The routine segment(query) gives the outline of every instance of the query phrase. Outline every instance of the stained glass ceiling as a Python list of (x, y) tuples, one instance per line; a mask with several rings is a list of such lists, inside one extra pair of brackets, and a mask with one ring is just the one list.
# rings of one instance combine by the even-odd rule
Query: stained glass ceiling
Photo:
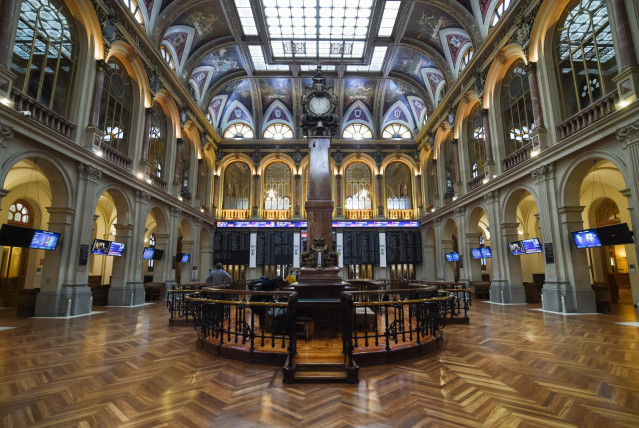
[[(261, 0), (259, 14), (255, 15), (250, 0), (234, 0), (245, 36), (260, 36), (270, 53), (257, 60), (268, 68), (268, 62), (262, 58), (271, 58), (276, 63), (312, 61), (318, 59), (333, 61), (345, 60), (350, 64), (357, 64), (367, 71), (379, 70), (384, 58), (379, 58), (379, 50), (372, 64), (364, 64), (368, 44), (372, 31), (378, 32), (372, 36), (389, 37), (392, 33), (401, 2), (394, 0), (384, 1), (383, 12), (379, 24), (379, 28), (371, 29), (371, 21), (376, 2), (372, 0)], [(255, 24), (259, 18), (263, 18), (263, 26)], [(263, 30), (267, 34), (260, 34)]]

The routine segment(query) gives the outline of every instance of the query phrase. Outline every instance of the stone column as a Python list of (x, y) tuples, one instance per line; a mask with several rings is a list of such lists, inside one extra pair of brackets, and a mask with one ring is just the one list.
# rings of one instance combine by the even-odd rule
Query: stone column
[(16, 29), (21, 8), (22, 0), (3, 0), (0, 10), (0, 95), (9, 97), (13, 80), (16, 76), (10, 71), (12, 63)]
[(87, 148), (96, 152), (101, 151), (102, 141), (104, 135), (103, 131), (98, 128), (99, 124), (99, 121), (104, 80), (104, 69), (106, 65), (103, 60), (98, 60), (94, 63), (96, 64), (96, 69), (94, 81), (93, 94), (89, 118), (89, 122), (86, 131), (85, 143)]
[(637, 64), (637, 57), (629, 20), (628, 13), (624, 0), (611, 0), (610, 4), (614, 17), (614, 21), (610, 24), (616, 35), (617, 44), (616, 49), (620, 65), (619, 74), (612, 79), (617, 85), (620, 102), (633, 102), (637, 97), (639, 86), (639, 67)]
[(532, 147), (533, 155), (537, 155), (542, 150), (548, 147), (547, 138), (547, 131), (545, 127), (541, 100), (540, 95), (536, 63), (531, 62), (527, 66), (528, 78), (535, 128), (531, 131)]
[(149, 151), (151, 122), (153, 114), (153, 108), (145, 108), (145, 118), (143, 132), (142, 150), (140, 162), (140, 166), (144, 168), (147, 176), (151, 172), (148, 163)]
[(459, 281), (465, 283), (468, 287), (471, 280), (471, 265), (472, 257), (470, 257), (470, 247), (468, 247), (467, 242), (464, 238), (467, 234), (467, 226), (465, 218), (465, 210), (463, 206), (454, 208), (454, 216), (457, 227), (458, 245), (458, 252), (460, 256), (459, 269)]
[(383, 176), (382, 174), (378, 174), (376, 175), (377, 187), (377, 195), (378, 213), (378, 217), (384, 217), (384, 207), (383, 196), (384, 192), (383, 183)]
[(125, 244), (125, 251), (122, 257), (113, 257), (112, 273), (108, 299), (108, 306), (131, 306), (135, 305), (136, 299), (136, 290), (129, 285), (130, 275), (129, 258), (139, 256), (126, 249), (132, 247), (134, 233), (134, 226), (131, 224), (115, 224), (116, 234), (114, 240)]
[(2, 200), (9, 192), (9, 190), (4, 189), (0, 188), (0, 211), (2, 211), (1, 206), (2, 208)]
[(500, 295), (500, 290), (507, 282), (507, 278), (504, 272), (504, 265), (510, 253), (507, 247), (502, 246), (502, 241), (501, 230), (497, 225), (501, 224), (501, 218), (499, 210), (499, 194), (497, 190), (484, 193), (485, 206), (490, 230), (490, 235), (491, 251), (493, 256), (491, 260), (491, 288), (495, 287), (496, 296)]
[(213, 174), (212, 178), (213, 194), (213, 199), (212, 204), (213, 212), (211, 212), (212, 217), (217, 217), (218, 213), (216, 211), (218, 207), (224, 203), (219, 201), (220, 188), (221, 184), (221, 176), (217, 175), (218, 174)]
[(457, 139), (453, 139), (451, 142), (453, 151), (454, 171), (455, 176), (454, 179), (455, 179), (453, 187), (454, 187), (455, 197), (461, 193), (461, 173), (459, 155), (459, 144)]
[(153, 274), (153, 282), (158, 283), (164, 283), (166, 279), (165, 274), (166, 270), (166, 266), (171, 264), (172, 250), (169, 249), (169, 233), (158, 233), (154, 233), (155, 237), (155, 248), (158, 249), (164, 250), (164, 254), (163, 259), (154, 261)]
[(180, 220), (182, 216), (182, 210), (175, 206), (171, 206), (169, 219), (167, 227), (168, 227), (168, 233), (169, 237), (165, 254), (165, 261), (164, 272), (165, 284), (168, 289), (177, 283), (175, 279), (175, 265), (172, 258), (176, 255), (177, 249), (178, 231)]
[(450, 240), (441, 240), (442, 249), (441, 254), (437, 255), (438, 258), (441, 259), (443, 266), (442, 273), (443, 271), (443, 277), (437, 278), (439, 279), (451, 282), (455, 280), (456, 262), (448, 262), (445, 258), (445, 254), (454, 251), (454, 242), (451, 238)]
[(204, 159), (197, 159), (197, 177), (195, 193), (194, 198), (196, 202), (197, 208), (200, 209), (204, 203), (205, 198), (204, 197), (204, 186), (205, 172), (203, 167), (204, 163)]
[(417, 213), (417, 219), (422, 215), (423, 205), (422, 181), (422, 175), (418, 173), (415, 177), (415, 193), (416, 199), (415, 197), (416, 206), (413, 207), (413, 211)]
[(251, 216), (255, 217), (258, 215), (258, 211), (260, 206), (260, 195), (261, 191), (260, 180), (260, 174), (254, 174), (253, 177), (253, 204)]
[[(145, 226), (148, 213), (148, 206), (151, 195), (139, 189), (135, 191), (135, 204), (133, 212), (133, 221), (132, 238), (130, 239), (129, 248), (126, 249), (126, 256), (127, 267), (130, 274), (126, 279), (126, 286), (128, 290), (132, 291), (134, 297), (132, 305), (140, 305), (145, 303), (145, 289), (142, 281), (143, 277), (142, 272), (142, 263), (147, 261), (141, 259), (144, 247)], [(156, 248), (157, 246), (157, 238), (156, 240)]]
[(192, 279), (192, 266), (196, 265), (196, 261), (194, 259), (196, 255), (194, 251), (194, 241), (182, 240), (182, 252), (190, 255), (188, 263), (180, 263), (180, 283), (185, 284), (190, 283)]
[(176, 146), (174, 168), (174, 184), (176, 188), (176, 197), (181, 195), (182, 182), (181, 181), (181, 172), (182, 160), (180, 155), (183, 144), (186, 144), (182, 138), (176, 138)]
[(525, 303), (525, 293), (521, 269), (522, 256), (512, 256), (509, 251), (508, 243), (519, 240), (518, 229), (519, 223), (516, 222), (512, 223), (501, 223), (502, 238), (500, 243), (502, 247), (508, 251), (508, 254), (503, 254), (507, 279), (507, 284), (502, 283), (498, 284), (500, 288), (494, 288), (492, 284), (490, 292), (491, 298), (491, 302), (508, 303)]
[(335, 197), (337, 205), (336, 210), (336, 214), (339, 218), (343, 216), (343, 179), (343, 175), (338, 173), (335, 177), (335, 182), (336, 188)]
[(470, 249), (479, 247), (479, 239), (482, 233), (466, 233), (465, 238), (466, 249), (464, 255), (465, 256), (464, 266), (468, 275), (469, 281), (481, 281), (481, 259), (473, 259)]
[(437, 280), (437, 271), (435, 261), (436, 253), (436, 249), (435, 245), (423, 245), (423, 256), (422, 267), (423, 271), (420, 279), (431, 280)]
[(486, 162), (484, 165), (484, 173), (486, 178), (491, 179), (493, 174), (495, 174), (494, 160), (492, 142), (491, 131), (489, 117), (489, 109), (482, 109), (482, 112), (481, 112), (484, 130), (484, 142), (485, 148)]
[(433, 173), (434, 191), (433, 204), (434, 206), (437, 199), (438, 199), (440, 194), (439, 187), (438, 170), (437, 165), (437, 161), (438, 160), (434, 159), (432, 160), (433, 164)]
[[(439, 251), (437, 251), (435, 255), (436, 273), (436, 280), (446, 280), (446, 261), (444, 255), (446, 251), (451, 251), (444, 248), (446, 248), (443, 241), (443, 226), (441, 218), (437, 218), (433, 220), (433, 225), (435, 232), (435, 242), (440, 244)], [(452, 240), (450, 245), (452, 249)]]
[(300, 217), (300, 213), (301, 207), (300, 203), (301, 199), (301, 174), (294, 174), (294, 195), (293, 193), (294, 200), (294, 205), (293, 203), (294, 211), (294, 217)]

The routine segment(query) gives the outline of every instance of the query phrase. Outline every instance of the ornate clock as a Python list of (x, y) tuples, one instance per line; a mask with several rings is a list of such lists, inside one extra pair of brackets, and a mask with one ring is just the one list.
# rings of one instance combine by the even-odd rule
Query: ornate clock
[(301, 100), (303, 112), (301, 120), (304, 133), (309, 136), (330, 136), (335, 135), (339, 122), (339, 116), (334, 113), (337, 100), (332, 87), (327, 86), (325, 77), (321, 74), (321, 66), (318, 65), (316, 74), (313, 78), (313, 85), (305, 88)]

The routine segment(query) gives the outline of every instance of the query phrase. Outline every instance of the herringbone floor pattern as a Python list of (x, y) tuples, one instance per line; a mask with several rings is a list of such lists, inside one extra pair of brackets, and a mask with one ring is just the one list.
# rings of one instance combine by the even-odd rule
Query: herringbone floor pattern
[(639, 427), (639, 328), (614, 324), (619, 321), (638, 321), (637, 309), (630, 306), (618, 307), (612, 315), (563, 316), (528, 310), (533, 306), (499, 306), (478, 302), (471, 307), (471, 325), (450, 325), (445, 328), (445, 347), (424, 357), (391, 365), (361, 368), (359, 385), (283, 385), (281, 369), (222, 360), (194, 348), (195, 332), (189, 327), (168, 327), (166, 308), (161, 304), (138, 308), (105, 308), (107, 313), (67, 320), (15, 319), (10, 311), (0, 311), (0, 326), (18, 327), (0, 332), (0, 425), (4, 427), (251, 427), (288, 426), (349, 427), (353, 426), (400, 427), (533, 427)]

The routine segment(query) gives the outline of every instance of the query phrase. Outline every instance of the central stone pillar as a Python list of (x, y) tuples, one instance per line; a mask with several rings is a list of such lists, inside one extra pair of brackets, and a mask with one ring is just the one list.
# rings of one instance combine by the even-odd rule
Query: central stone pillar
[(323, 240), (326, 251), (320, 251), (321, 255), (314, 258), (304, 258), (298, 281), (293, 287), (298, 291), (300, 299), (339, 299), (341, 293), (344, 289), (344, 284), (339, 275), (340, 268), (335, 266), (336, 262), (326, 255), (334, 250), (332, 234), (332, 214), (334, 205), (331, 196), (329, 157), (329, 152), (331, 137), (325, 136), (310, 136), (308, 140), (310, 156), (308, 193), (305, 205), (308, 222), (308, 236), (306, 252), (314, 253), (314, 249), (310, 247), (318, 240)]

